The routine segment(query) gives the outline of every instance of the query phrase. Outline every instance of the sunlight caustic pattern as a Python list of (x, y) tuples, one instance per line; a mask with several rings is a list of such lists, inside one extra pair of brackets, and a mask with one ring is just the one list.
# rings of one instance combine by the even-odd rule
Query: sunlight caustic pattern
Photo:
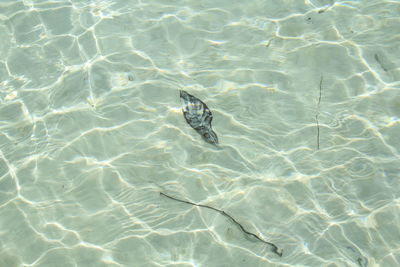
[[(49, 1), (5, 0), (0, 4), (0, 266), (330, 266), (399, 266), (400, 122), (400, 55), (400, 2), (385, 0), (347, 1), (315, 0), (198, 1), (82, 0)], [(186, 123), (181, 110), (180, 89), (206, 102), (213, 115), (212, 127), (219, 139), (219, 150), (205, 142)], [(213, 210), (201, 209), (202, 205), (226, 212), (248, 232), (283, 249), (282, 258), (276, 255), (264, 244), (245, 234), (228, 218)], [(199, 205), (189, 206), (160, 196), (160, 192)]]

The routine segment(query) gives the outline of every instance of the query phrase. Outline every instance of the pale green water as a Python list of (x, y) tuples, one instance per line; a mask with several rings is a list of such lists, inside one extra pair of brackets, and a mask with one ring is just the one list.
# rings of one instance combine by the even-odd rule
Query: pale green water
[[(327, 1), (270, 0), (244, 1), (226, 0), (192, 1), (105, 1), (31, 1), (1, 0), (0, 8), (0, 267), (27, 266), (219, 266), (400, 266), (400, 133), (400, 1)], [(220, 150), (206, 143), (183, 119), (179, 97), (181, 88), (202, 99), (214, 113), (213, 127), (220, 140)], [(213, 210), (195, 207), (160, 196), (159, 192), (224, 210), (247, 229), (283, 250), (283, 257), (277, 257), (265, 244), (245, 235), (228, 219)], [(319, 123), (319, 150), (317, 126), (316, 115)]]

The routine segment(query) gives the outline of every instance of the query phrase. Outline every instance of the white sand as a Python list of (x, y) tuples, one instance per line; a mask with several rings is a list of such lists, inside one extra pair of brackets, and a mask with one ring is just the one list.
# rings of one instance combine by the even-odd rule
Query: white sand
[[(40, 1), (2, 0), (0, 7), (0, 267), (29, 266), (175, 266), (317, 266), (400, 266), (399, 192), (400, 154), (400, 3), (388, 0), (336, 1), (259, 0), (255, 1), (166, 1), (102, 0)], [(206, 143), (183, 119), (179, 98), (179, 89), (184, 89), (207, 103), (214, 116), (213, 127), (220, 140), (220, 149)], [(172, 196), (224, 210), (251, 232), (283, 249), (283, 257), (277, 257), (265, 244), (245, 235), (233, 222), (215, 211), (182, 203), (160, 196), (160, 190)]]

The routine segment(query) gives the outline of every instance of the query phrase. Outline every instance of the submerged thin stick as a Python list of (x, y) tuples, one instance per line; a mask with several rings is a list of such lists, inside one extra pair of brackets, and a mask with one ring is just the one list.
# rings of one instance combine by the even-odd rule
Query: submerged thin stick
[(248, 231), (238, 222), (231, 216), (222, 210), (220, 210), (210, 206), (199, 204), (184, 200), (179, 199), (165, 194), (161, 192), (160, 191), (160, 195), (162, 195), (173, 200), (184, 203), (189, 204), (194, 206), (207, 208), (218, 212), (228, 218), (235, 224), (239, 227), (241, 231), (248, 235), (252, 236), (258, 240), (272, 247), (272, 251), (280, 257), (282, 257), (283, 251), (279, 252), (279, 251), (278, 247), (274, 244), (270, 242), (264, 240), (255, 234)]
[(377, 62), (378, 62), (382, 69), (386, 72), (388, 72), (387, 68), (383, 65), (379, 58), (377, 54), (374, 54), (374, 57)]
[(322, 93), (322, 88), (323, 76), (321, 76), (321, 78), (319, 88), (319, 97), (317, 105), (316, 121), (317, 127), (317, 147), (318, 151), (320, 147), (320, 133), (319, 122), (318, 118), (319, 114), (320, 105)]

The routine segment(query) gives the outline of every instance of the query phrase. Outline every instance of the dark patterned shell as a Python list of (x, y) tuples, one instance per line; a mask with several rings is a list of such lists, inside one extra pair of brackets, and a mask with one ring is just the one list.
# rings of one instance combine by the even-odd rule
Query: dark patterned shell
[(199, 99), (189, 94), (185, 91), (181, 90), (180, 93), (180, 97), (182, 101), (183, 106), (182, 108), (184, 117), (188, 124), (200, 134), (206, 142), (216, 145), (218, 144), (218, 139), (216, 133), (212, 129), (211, 123), (213, 117), (211, 112), (205, 103)]

